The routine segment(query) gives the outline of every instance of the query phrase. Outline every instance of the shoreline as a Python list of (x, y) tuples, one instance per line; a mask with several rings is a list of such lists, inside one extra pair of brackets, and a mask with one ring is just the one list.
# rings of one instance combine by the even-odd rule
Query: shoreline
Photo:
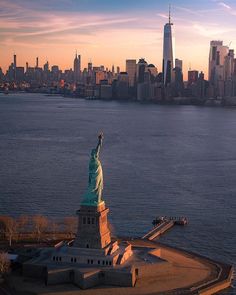
[(173, 253), (175, 252), (182, 255), (195, 259), (196, 259), (204, 263), (215, 266), (218, 270), (218, 273), (211, 279), (201, 284), (197, 284), (195, 287), (191, 287), (188, 294), (202, 294), (207, 295), (214, 294), (226, 288), (232, 287), (231, 286), (231, 282), (233, 278), (233, 274), (234, 268), (233, 266), (222, 262), (216, 261), (208, 257), (196, 253), (189, 250), (187, 250), (181, 249), (158, 241), (152, 240), (154, 241), (149, 241), (152, 243), (170, 251)]
[(52, 93), (32, 91), (24, 91), (19, 90), (17, 91), (10, 91), (7, 94), (0, 90), (0, 94), (4, 94), (6, 96), (12, 94), (24, 93), (27, 94), (41, 94), (47, 97), (58, 97), (75, 99), (79, 99), (95, 101), (104, 101), (108, 102), (112, 101), (119, 102), (135, 103), (147, 105), (152, 105), (175, 106), (188, 106), (209, 107), (221, 107), (236, 108), (236, 97), (211, 98), (207, 98), (201, 99), (193, 97), (175, 97), (167, 100), (161, 99), (163, 100), (138, 100), (134, 98), (122, 99), (117, 99), (109, 98), (111, 99), (101, 98), (95, 98), (81, 97), (74, 95), (66, 95), (62, 93)]

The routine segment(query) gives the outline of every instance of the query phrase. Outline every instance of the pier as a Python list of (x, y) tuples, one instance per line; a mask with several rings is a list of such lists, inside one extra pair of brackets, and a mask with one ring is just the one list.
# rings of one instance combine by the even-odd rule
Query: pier
[(153, 240), (164, 233), (175, 225), (187, 225), (188, 223), (188, 221), (186, 217), (168, 217), (164, 216), (166, 217), (159, 217), (153, 220), (152, 225), (153, 223), (154, 228), (150, 230), (147, 234), (146, 234), (141, 238), (144, 239)]

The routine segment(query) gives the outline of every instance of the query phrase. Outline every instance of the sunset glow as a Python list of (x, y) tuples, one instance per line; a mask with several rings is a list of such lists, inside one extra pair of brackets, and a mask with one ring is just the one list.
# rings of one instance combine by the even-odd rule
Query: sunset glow
[[(53, 0), (47, 1), (43, 0), (38, 2), (30, 0), (0, 0), (0, 48), (1, 52), (0, 65), (5, 72), (12, 60), (13, 53), (17, 53), (17, 63), (24, 67), (27, 60), (30, 66), (34, 66), (37, 55), (41, 67), (48, 59), (50, 66), (58, 64), (62, 70), (71, 68), (76, 48), (82, 57), (82, 68), (87, 66), (87, 62), (91, 59), (94, 65), (103, 65), (109, 68), (119, 65), (124, 70), (126, 58), (137, 58), (144, 57), (148, 62), (156, 65), (161, 72), (162, 57), (163, 27), (167, 20), (168, 2), (150, 0), (137, 2), (133, 0), (125, 1), (89, 0)], [(236, 33), (235, 26), (236, 6), (235, 1), (200, 0), (193, 4), (187, 0), (177, 0), (172, 2), (172, 11), (176, 44), (176, 57), (182, 59), (184, 63), (184, 77), (188, 68), (202, 70), (207, 74), (209, 47), (210, 41), (217, 39), (223, 40), (225, 44), (231, 43), (231, 48), (236, 48)]]

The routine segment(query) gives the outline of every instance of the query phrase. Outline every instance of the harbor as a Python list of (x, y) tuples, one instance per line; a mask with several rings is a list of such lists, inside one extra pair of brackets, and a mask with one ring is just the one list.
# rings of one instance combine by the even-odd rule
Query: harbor
[[(4, 140), (6, 147), (11, 143), (10, 155), (12, 160), (8, 163), (13, 169), (17, 163), (18, 169), (9, 171), (3, 168), (8, 164), (5, 160), (7, 154), (2, 153), (2, 178), (5, 183), (7, 178), (12, 182), (14, 190), (8, 194), (3, 193), (4, 199), (2, 206), (3, 214), (9, 214), (13, 211), (17, 214), (28, 214), (26, 209), (29, 203), (31, 214), (41, 213), (47, 216), (54, 216), (55, 212), (61, 216), (69, 216), (81, 199), (83, 185), (78, 185), (78, 181), (72, 179), (75, 173), (83, 184), (88, 180), (73, 161), (68, 163), (66, 151), (73, 155), (82, 151), (82, 146), (78, 148), (74, 143), (73, 137), (77, 132), (73, 122), (78, 123), (81, 129), (81, 139), (77, 140), (82, 144), (82, 138), (88, 136), (87, 124), (93, 125), (96, 120), (92, 112), (95, 112), (112, 123), (105, 131), (117, 145), (109, 144), (104, 160), (108, 166), (115, 154), (119, 159), (116, 163), (116, 168), (109, 170), (109, 184), (106, 191), (113, 216), (112, 220), (117, 236), (134, 234), (141, 237), (148, 231), (154, 230), (149, 238), (158, 231), (151, 223), (157, 214), (161, 214), (173, 216), (181, 216), (186, 213), (191, 225), (186, 228), (173, 226), (178, 224), (178, 217), (168, 218), (162, 225), (158, 225), (164, 240), (172, 247), (169, 251), (161, 250), (161, 258), (168, 260), (173, 274), (165, 278), (166, 270), (158, 278), (158, 286), (150, 284), (151, 280), (156, 281), (153, 271), (148, 280), (139, 280), (134, 290), (129, 289), (130, 294), (154, 292), (161, 294), (168, 292), (167, 285), (172, 289), (186, 288), (187, 284), (193, 286), (200, 285), (202, 280), (212, 281), (211, 272), (206, 265), (193, 264), (193, 261), (183, 260), (180, 255), (175, 259), (174, 249), (181, 248), (189, 249), (192, 253), (192, 257), (199, 257), (194, 252), (228, 264), (234, 264), (234, 237), (233, 233), (234, 203), (235, 199), (225, 192), (223, 184), (227, 181), (232, 191), (235, 185), (235, 179), (228, 177), (227, 170), (233, 175), (234, 167), (225, 160), (219, 163), (228, 179), (218, 176), (216, 163), (208, 160), (208, 154), (198, 152), (200, 150), (189, 149), (189, 142), (194, 148), (200, 130), (194, 124), (193, 118), (199, 117), (199, 113), (191, 108), (182, 110), (181, 116), (177, 116), (173, 108), (170, 114), (161, 108), (158, 112), (147, 106), (148, 116), (152, 116), (156, 125), (164, 126), (162, 131), (151, 132), (144, 113), (128, 105), (116, 105), (112, 103), (108, 106), (102, 103), (95, 108), (88, 105), (88, 101), (71, 101), (73, 108), (68, 108), (68, 102), (56, 97), (28, 98), (13, 97), (10, 93), (5, 108), (1, 108), (3, 119), (5, 113), (12, 118), (17, 119), (16, 112), (24, 117), (26, 131), (19, 134), (14, 128), (10, 129), (11, 133), (22, 139), (23, 145), (19, 145), (17, 140)], [(122, 127), (125, 135), (121, 134), (119, 138), (113, 132), (122, 116), (125, 125), (132, 126), (132, 121), (127, 117), (126, 110), (135, 114), (140, 112), (141, 122), (137, 124), (147, 144), (143, 144), (145, 157), (140, 157), (140, 153), (134, 151), (134, 145), (140, 145), (140, 136), (133, 130), (128, 130)], [(42, 170), (30, 170), (29, 163), (35, 163), (36, 155), (29, 152), (30, 144), (36, 141), (43, 153), (46, 167)], [(39, 133), (35, 131), (30, 132), (33, 140), (29, 140), (28, 123), (40, 130), (41, 126), (37, 121), (44, 115), (47, 124), (47, 113), (54, 123), (52, 131)], [(177, 129), (173, 142), (169, 143), (168, 129), (161, 118), (172, 119)], [(208, 109), (205, 114), (201, 131), (205, 131), (210, 123), (205, 120), (210, 117), (212, 122), (216, 123), (212, 109)], [(130, 179), (130, 160), (136, 172), (142, 167), (146, 167), (144, 173), (137, 173), (131, 178), (132, 186), (124, 180)], [(211, 150), (212, 157), (223, 156), (234, 145), (233, 141), (217, 154)], [(183, 128), (186, 121), (191, 123), (191, 133), (183, 135), (176, 126)], [(163, 155), (166, 145), (173, 146), (177, 141), (182, 149), (173, 150)], [(27, 291), (29, 283), (20, 277), (14, 277), (16, 286), (21, 285), (18, 280), (22, 279), (22, 289)], [(20, 184), (31, 177), (32, 171), (37, 183), (33, 181), (22, 190)], [(64, 131), (62, 121), (66, 123), (68, 111), (74, 120)], [(39, 282), (37, 286), (46, 294), (60, 287), (42, 287)], [(101, 289), (101, 294), (117, 293), (121, 291), (114, 288)], [(216, 139), (227, 132), (219, 127), (214, 130)], [(222, 195), (227, 202), (227, 215), (222, 214)], [(19, 121), (5, 120), (3, 126), (23, 124)], [(199, 181), (195, 188), (194, 193), (188, 194), (192, 188), (192, 182), (197, 176)], [(223, 120), (233, 125), (233, 118), (229, 120), (231, 112), (227, 112), (227, 116)], [(143, 238), (142, 242), (151, 247), (151, 243), (159, 243)], [(115, 107), (117, 111), (117, 121), (110, 115)], [(68, 145), (64, 149), (65, 141), (61, 142), (61, 133), (66, 132), (64, 137)], [(168, 180), (169, 170), (176, 166), (175, 172)], [(192, 181), (180, 183), (179, 175)], [(15, 110), (9, 113), (9, 103), (13, 104)], [(207, 182), (204, 173), (199, 175), (199, 170), (208, 172)], [(80, 165), (86, 167), (84, 163), (88, 156), (82, 158)], [(96, 293), (97, 289), (82, 292), (89, 294)], [(13, 191), (19, 191), (19, 199), (14, 196)], [(193, 162), (190, 158), (193, 153), (197, 155)], [(22, 161), (23, 155), (27, 154), (27, 162)], [(222, 229), (227, 221), (227, 233)], [(133, 246), (140, 246), (142, 241), (137, 241)], [(35, 281), (32, 281), (32, 290), (35, 291)], [(224, 116), (219, 108), (217, 116)], [(206, 132), (206, 140), (213, 138)], [(28, 112), (28, 108), (33, 109), (33, 116)], [(178, 280), (174, 281), (175, 274), (179, 274)], [(147, 198), (145, 191), (149, 192), (151, 197)], [(74, 285), (63, 287), (68, 288), (73, 290)], [(45, 188), (45, 191), (39, 190), (38, 186)], [(119, 178), (122, 186), (116, 184)], [(71, 202), (68, 202), (68, 193), (71, 197)], [(183, 153), (186, 161), (182, 163)], [(227, 279), (230, 274), (226, 268)], [(126, 145), (118, 148), (122, 142)], [(90, 148), (90, 141), (85, 145)], [(76, 121), (78, 113), (80, 120)], [(156, 158), (156, 152), (161, 156)], [(18, 182), (13, 181), (18, 176)], [(42, 195), (46, 197), (41, 202)], [(20, 157), (13, 157), (16, 153)], [(209, 146), (212, 141), (206, 142)], [(188, 274), (189, 280), (185, 282)], [(204, 212), (200, 209), (204, 206)], [(167, 224), (171, 224), (168, 230)], [(162, 141), (167, 138), (168, 142)], [(150, 289), (155, 287), (159, 290)], [(232, 139), (229, 132), (228, 137)], [(123, 152), (124, 147), (127, 153)], [(51, 153), (52, 148), (54, 157)], [(121, 197), (124, 192), (125, 196)]]

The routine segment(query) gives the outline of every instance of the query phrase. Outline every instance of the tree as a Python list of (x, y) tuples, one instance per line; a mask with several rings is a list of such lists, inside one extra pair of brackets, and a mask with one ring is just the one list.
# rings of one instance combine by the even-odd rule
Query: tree
[(54, 220), (53, 219), (50, 223), (50, 227), (53, 234), (53, 239), (56, 239), (56, 234), (58, 233), (59, 229), (59, 224)]
[(45, 217), (41, 215), (36, 215), (34, 216), (33, 217), (34, 231), (35, 231), (38, 241), (40, 240), (41, 236), (42, 233), (44, 232), (48, 225), (48, 219)]
[(11, 217), (7, 216), (1, 216), (0, 218), (1, 226), (5, 235), (9, 242), (9, 246), (11, 247), (13, 238), (16, 238), (17, 232), (17, 224), (15, 220)]
[(19, 238), (21, 238), (19, 237), (23, 238), (25, 232), (27, 231), (29, 223), (29, 217), (26, 215), (20, 215), (18, 219), (17, 218), (17, 223)]
[(10, 261), (8, 257), (7, 253), (3, 252), (0, 252), (0, 276), (1, 276), (9, 272), (10, 268)]
[(77, 226), (77, 218), (75, 217), (66, 217), (64, 218), (65, 232), (69, 234), (69, 238), (71, 238), (75, 235)]
[(0, 239), (2, 239), (2, 241), (5, 237), (5, 224), (3, 220), (5, 218), (2, 216), (0, 216)]

